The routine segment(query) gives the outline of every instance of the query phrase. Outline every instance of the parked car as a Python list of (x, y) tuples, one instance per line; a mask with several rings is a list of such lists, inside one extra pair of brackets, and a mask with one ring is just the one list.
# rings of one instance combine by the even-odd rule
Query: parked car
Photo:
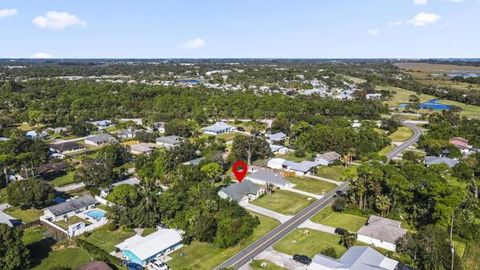
[(339, 235), (345, 235), (348, 231), (348, 230), (338, 227), (336, 227), (334, 232)]
[(237, 127), (237, 130), (243, 132), (246, 130), (242, 127)]
[(148, 264), (148, 268), (152, 270), (169, 270), (169, 266), (167, 264), (160, 260), (153, 260)]
[(126, 266), (127, 270), (142, 270), (144, 269), (143, 266), (140, 265), (135, 263), (129, 262), (130, 263), (126, 263)]
[(307, 256), (305, 255), (296, 254), (293, 256), (293, 260), (297, 262), (301, 263), (305, 265), (309, 265), (310, 264), (312, 260)]

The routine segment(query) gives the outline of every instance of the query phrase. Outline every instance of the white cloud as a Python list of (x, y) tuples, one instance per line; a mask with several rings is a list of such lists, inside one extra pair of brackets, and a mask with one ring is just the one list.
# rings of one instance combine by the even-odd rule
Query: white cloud
[(200, 38), (195, 38), (188, 41), (182, 45), (184, 48), (191, 49), (198, 49), (204, 47), (206, 45), (206, 41), (204, 39)]
[(39, 16), (35, 17), (32, 21), (33, 24), (41, 28), (53, 30), (60, 30), (64, 29), (68, 27), (76, 26), (80, 26), (82, 27), (86, 26), (86, 22), (82, 21), (79, 17), (73, 14), (67, 12), (49, 11), (43, 16)]
[(16, 15), (18, 13), (17, 9), (0, 9), (0, 18), (9, 17)]
[(376, 29), (377, 28), (373, 29), (369, 29), (367, 32), (369, 35), (374, 36), (378, 35), (380, 31), (378, 30), (380, 29)]
[(409, 21), (407, 22), (410, 24), (416, 26), (424, 26), (437, 22), (441, 19), (441, 16), (437, 14), (421, 12), (418, 14)]
[(414, 0), (414, 4), (417, 5), (426, 5), (428, 2), (428, 0)]
[(43, 59), (48, 58), (53, 58), (53, 55), (49, 54), (50, 53), (40, 52), (36, 52), (38, 53), (35, 53), (30, 57), (33, 58)]
[(388, 22), (388, 25), (391, 26), (399, 26), (403, 24), (403, 21), (401, 20), (396, 21)]

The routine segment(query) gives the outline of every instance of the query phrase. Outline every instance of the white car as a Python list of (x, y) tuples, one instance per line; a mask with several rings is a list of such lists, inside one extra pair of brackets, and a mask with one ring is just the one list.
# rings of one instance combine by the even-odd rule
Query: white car
[(169, 266), (163, 262), (159, 260), (152, 260), (148, 265), (148, 269), (155, 270), (169, 270)]

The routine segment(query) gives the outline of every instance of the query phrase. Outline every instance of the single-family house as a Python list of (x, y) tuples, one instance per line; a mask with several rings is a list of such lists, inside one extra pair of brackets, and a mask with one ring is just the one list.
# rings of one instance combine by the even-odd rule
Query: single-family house
[(122, 118), (117, 120), (119, 121), (117, 122), (124, 123), (128, 122), (132, 122), (136, 125), (141, 126), (143, 125), (143, 119), (141, 118)]
[(272, 152), (272, 153), (277, 154), (283, 155), (293, 151), (293, 150), (281, 145), (278, 145), (270, 144), (270, 148)]
[(273, 169), (283, 169), (283, 165), (286, 161), (285, 159), (279, 158), (271, 158), (267, 163), (267, 167)]
[(44, 218), (49, 221), (55, 222), (78, 214), (79, 213), (89, 209), (94, 208), (97, 202), (93, 197), (89, 196), (84, 196), (71, 200), (52, 206), (48, 207), (44, 209)]
[(250, 172), (245, 178), (255, 183), (262, 185), (272, 184), (278, 187), (285, 188), (289, 188), (293, 187), (293, 184), (289, 182), (281, 175), (271, 170), (265, 168), (257, 167), (253, 167)]
[(382, 94), (380, 93), (369, 93), (371, 94), (366, 94), (366, 99), (369, 100), (380, 100), (382, 98)]
[(14, 227), (14, 226), (22, 224), (20, 223), (22, 222), (13, 217), (1, 211), (0, 212), (0, 224), (4, 224), (10, 227)]
[(278, 132), (278, 133), (271, 134), (267, 134), (265, 135), (267, 142), (271, 143), (270, 144), (284, 141), (287, 137), (287, 135), (282, 132)]
[(282, 166), (284, 170), (288, 171), (293, 172), (298, 176), (303, 176), (311, 173), (314, 169), (320, 165), (321, 164), (317, 161), (304, 161), (298, 162), (288, 161), (288, 160), (284, 162)]
[(201, 161), (202, 161), (206, 158), (204, 157), (201, 157), (197, 158), (187, 161), (182, 164), (186, 165), (189, 165), (196, 166), (200, 165)]
[(335, 152), (331, 151), (330, 152), (326, 152), (322, 154), (316, 156), (315, 161), (319, 163), (320, 165), (324, 165), (326, 166), (331, 164), (335, 161), (340, 159), (341, 157), (341, 155)]
[(147, 130), (152, 131), (156, 131), (160, 133), (165, 133), (165, 122), (154, 122), (152, 126), (147, 128)]
[(65, 172), (67, 168), (67, 163), (65, 162), (59, 162), (55, 163), (52, 163), (44, 164), (38, 167), (37, 170), (37, 175), (44, 179), (51, 179)]
[(461, 137), (454, 137), (449, 140), (449, 143), (453, 145), (457, 148), (461, 150), (464, 150), (472, 148), (472, 146), (467, 143), (470, 142), (466, 139)]
[(381, 217), (375, 215), (371, 215), (364, 226), (357, 232), (357, 238), (359, 241), (392, 251), (396, 251), (396, 241), (405, 235), (407, 231), (401, 227), (401, 222)]
[(352, 127), (355, 128), (359, 128), (363, 125), (362, 124), (359, 120), (353, 120), (353, 122), (351, 124)]
[(43, 138), (47, 136), (48, 134), (46, 132), (42, 131), (43, 132), (38, 132), (34, 130), (33, 130), (26, 132), (25, 136), (28, 138), (32, 139), (34, 140)]
[(99, 146), (109, 144), (117, 141), (110, 135), (105, 133), (102, 134), (94, 135), (92, 135), (87, 137), (84, 141), (86, 144), (95, 146)]
[(159, 257), (167, 255), (176, 250), (182, 247), (182, 232), (178, 230), (168, 229), (160, 229), (155, 232), (145, 237), (137, 235), (127, 239), (115, 247), (120, 249), (124, 258), (128, 261), (145, 266), (151, 261)]
[(75, 142), (64, 142), (60, 143), (54, 143), (49, 145), (49, 150), (54, 153), (57, 153), (63, 155), (70, 153), (77, 152), (85, 150), (85, 147)]
[(132, 139), (136, 137), (136, 131), (132, 129), (124, 129), (117, 133), (118, 138), (125, 140), (127, 140)]
[(175, 135), (172, 135), (168, 136), (164, 136), (156, 138), (156, 144), (165, 148), (169, 149), (174, 147), (180, 144), (183, 140), (184, 139), (180, 137)]
[(234, 131), (236, 128), (227, 124), (223, 122), (216, 122), (216, 123), (207, 127), (203, 128), (202, 129), (204, 134), (215, 135), (223, 134), (224, 133), (228, 133)]
[(238, 202), (248, 202), (253, 200), (257, 198), (264, 193), (264, 189), (259, 186), (248, 179), (244, 179), (242, 182), (229, 185), (228, 187), (223, 187), (218, 191), (218, 195), (222, 198), (227, 199)]
[(137, 143), (139, 144), (134, 144), (129, 146), (130, 148), (130, 153), (137, 155), (150, 154), (156, 147), (156, 145), (152, 143)]
[(424, 164), (428, 165), (426, 166), (441, 164), (445, 164), (450, 168), (452, 168), (456, 166), (459, 162), (458, 160), (452, 159), (447, 157), (427, 156), (426, 156), (424, 160)]
[(393, 270), (397, 269), (398, 261), (389, 258), (383, 255), (372, 248), (367, 246), (353, 246), (348, 249), (338, 260), (321, 254), (316, 254), (311, 263), (307, 268), (307, 270)]
[(113, 124), (111, 120), (101, 120), (97, 121), (91, 121), (90, 123), (92, 124), (100, 130), (106, 129), (107, 128), (113, 126)]

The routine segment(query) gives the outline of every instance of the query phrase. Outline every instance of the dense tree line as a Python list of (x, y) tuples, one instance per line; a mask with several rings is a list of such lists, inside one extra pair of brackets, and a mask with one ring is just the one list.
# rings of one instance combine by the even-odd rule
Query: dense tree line
[(20, 229), (15, 227), (11, 228), (4, 224), (0, 224), (0, 269), (5, 270), (19, 270), (28, 269), (30, 263), (29, 256), (29, 252), (23, 243), (22, 238), (24, 232)]

